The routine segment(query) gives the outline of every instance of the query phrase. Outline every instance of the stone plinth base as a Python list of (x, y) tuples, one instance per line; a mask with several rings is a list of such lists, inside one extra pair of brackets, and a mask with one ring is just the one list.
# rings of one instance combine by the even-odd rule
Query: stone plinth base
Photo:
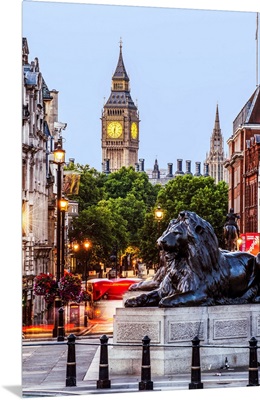
[[(172, 374), (184, 372), (190, 372), (192, 352), (191, 341), (197, 335), (200, 340), (200, 345), (211, 345), (224, 347), (201, 347), (200, 352), (200, 358), (201, 370), (206, 370), (224, 367), (226, 356), (230, 368), (249, 365), (249, 355), (248, 342), (253, 335), (259, 341), (260, 333), (260, 304), (252, 304), (250, 305), (240, 305), (201, 307), (159, 308), (155, 307), (133, 308), (117, 308), (114, 320), (114, 326), (113, 343), (123, 346), (109, 346), (109, 363), (110, 373), (114, 375), (140, 375), (142, 355), (142, 346), (133, 346), (142, 343), (143, 336), (148, 335), (151, 340), (150, 356), (151, 360), (151, 370), (153, 375), (166, 376)], [(229, 344), (234, 348), (228, 348)]]

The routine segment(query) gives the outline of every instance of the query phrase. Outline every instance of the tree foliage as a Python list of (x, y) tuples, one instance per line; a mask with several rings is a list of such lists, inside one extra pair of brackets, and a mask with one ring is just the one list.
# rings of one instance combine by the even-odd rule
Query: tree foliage
[(148, 175), (144, 172), (139, 172), (135, 171), (133, 167), (122, 167), (119, 171), (109, 174), (104, 182), (105, 196), (106, 199), (113, 198), (113, 199), (120, 198), (126, 198), (130, 193), (134, 196), (136, 200), (143, 201), (147, 210), (154, 205), (160, 187), (159, 185), (153, 186), (149, 181)]
[[(222, 246), (222, 232), (228, 205), (228, 186), (223, 181), (216, 185), (212, 177), (195, 177), (191, 175), (178, 176), (168, 182), (165, 186), (157, 185), (152, 185), (146, 173), (135, 171), (133, 167), (122, 167), (119, 171), (106, 175), (86, 166), (72, 164), (71, 168), (81, 173), (79, 194), (72, 199), (79, 201), (79, 216), (73, 220), (72, 228), (69, 234), (71, 240), (82, 240), (87, 237), (91, 242), (91, 261), (93, 265), (102, 262), (106, 264), (115, 248), (119, 255), (124, 255), (128, 249), (134, 249), (134, 255), (143, 258), (144, 262), (157, 262), (158, 258), (157, 240), (172, 218), (176, 218), (181, 210), (193, 211), (212, 224), (212, 225)], [(159, 203), (164, 212), (164, 217), (160, 224), (155, 220), (154, 210)], [(85, 257), (84, 252), (81, 257)]]
[[(117, 241), (121, 246), (126, 247), (128, 240), (128, 234), (126, 228), (126, 223), (120, 214), (116, 210), (112, 210), (103, 199), (98, 205), (93, 205), (80, 212), (78, 217), (74, 219), (72, 227), (69, 233), (69, 237), (71, 241), (76, 241), (82, 243), (87, 239), (91, 241), (91, 264), (97, 264), (100, 262), (106, 262), (109, 258), (112, 248)], [(85, 258), (85, 249), (78, 254), (78, 257)]]
[(211, 224), (218, 238), (220, 245), (223, 245), (223, 227), (228, 206), (228, 185), (223, 181), (216, 184), (212, 177), (198, 177), (190, 175), (184, 175), (182, 176), (178, 176), (174, 179), (168, 182), (166, 186), (158, 193), (158, 200), (166, 212), (165, 219), (169, 222), (171, 218), (176, 218), (181, 210), (186, 210), (193, 211)]
[(96, 204), (103, 199), (104, 195), (104, 185), (105, 175), (99, 172), (93, 168), (90, 168), (89, 165), (82, 165), (78, 164), (70, 163), (68, 167), (64, 169), (68, 171), (73, 171), (80, 174), (79, 193), (74, 195), (69, 195), (70, 199), (77, 201), (79, 205), (79, 211), (85, 210), (90, 206)]

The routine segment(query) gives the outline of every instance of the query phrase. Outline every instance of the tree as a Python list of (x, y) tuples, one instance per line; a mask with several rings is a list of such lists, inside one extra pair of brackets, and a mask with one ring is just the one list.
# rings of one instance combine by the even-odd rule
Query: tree
[(78, 165), (73, 167), (75, 171), (80, 171), (81, 174), (79, 194), (73, 198), (79, 202), (79, 216), (73, 220), (73, 231), (70, 232), (70, 237), (79, 240), (82, 235), (89, 238), (93, 243), (91, 251), (91, 261), (93, 264), (95, 260), (106, 262), (113, 247), (116, 247), (119, 253), (123, 254), (128, 247), (139, 249), (140, 243), (140, 230), (144, 223), (145, 214), (154, 206), (160, 186), (155, 186), (150, 183), (147, 174), (143, 172), (137, 172), (131, 167), (127, 168), (123, 167), (118, 171), (107, 175), (103, 174), (99, 174), (88, 166), (83, 167)]
[(107, 200), (107, 204), (110, 209), (113, 210), (123, 218), (125, 222), (128, 235), (128, 246), (139, 247), (140, 241), (140, 237), (139, 232), (144, 223), (144, 220), (146, 212), (146, 206), (143, 200), (137, 200), (133, 193), (128, 193), (126, 197), (124, 198), (111, 199)]
[(68, 167), (64, 168), (65, 171), (71, 171), (80, 174), (79, 193), (73, 195), (69, 195), (70, 199), (77, 201), (79, 205), (79, 211), (86, 209), (90, 206), (96, 204), (103, 199), (104, 195), (104, 181), (106, 177), (105, 174), (103, 174), (94, 169), (89, 167), (89, 165), (82, 165), (78, 164), (70, 163)]
[(182, 175), (184, 176), (179, 176), (168, 182), (166, 186), (160, 190), (157, 200), (165, 211), (165, 219), (168, 223), (173, 218), (177, 217), (180, 211), (185, 210), (193, 211), (195, 212), (204, 219), (211, 223), (218, 238), (220, 246), (223, 246), (223, 228), (228, 205), (228, 185), (223, 181), (216, 184), (212, 177), (197, 177), (190, 175)]
[(133, 194), (136, 199), (144, 202), (146, 208), (152, 208), (156, 200), (157, 195), (159, 191), (160, 185), (152, 185), (149, 181), (148, 175), (144, 172), (139, 172), (135, 171), (133, 167), (131, 166), (127, 168), (123, 167), (118, 171), (107, 175), (107, 178), (104, 183), (105, 195), (105, 199), (114, 198), (112, 199), (121, 198), (126, 198), (129, 194)]
[(145, 263), (153, 263), (153, 264), (158, 262), (159, 254), (159, 250), (157, 247), (157, 240), (163, 230), (158, 231), (158, 222), (155, 220), (154, 213), (148, 212), (145, 217), (144, 223), (139, 233), (141, 238), (140, 243), (140, 256)]
[[(102, 262), (107, 263), (114, 244), (118, 242), (121, 246), (126, 247), (128, 240), (128, 235), (126, 227), (126, 222), (120, 214), (116, 210), (112, 210), (104, 199), (96, 205), (93, 205), (80, 212), (78, 217), (74, 218), (72, 228), (69, 233), (69, 237), (71, 241), (82, 241), (87, 238), (91, 243), (91, 254), (90, 265), (96, 265)], [(83, 259), (87, 255), (82, 251), (78, 253), (78, 257)]]

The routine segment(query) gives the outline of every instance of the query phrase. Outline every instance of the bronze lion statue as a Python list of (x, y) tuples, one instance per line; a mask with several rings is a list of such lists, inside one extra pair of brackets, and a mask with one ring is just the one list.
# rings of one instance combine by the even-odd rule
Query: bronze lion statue
[(260, 302), (260, 253), (256, 256), (246, 252), (229, 252), (218, 247), (218, 241), (211, 224), (206, 221), (193, 212), (183, 210), (176, 219), (171, 221), (166, 230), (157, 241), (159, 247), (164, 251), (168, 266), (167, 271), (158, 288), (135, 297), (128, 298), (125, 302), (125, 307), (137, 307), (154, 306), (165, 307), (188, 306), (255, 303)]
[(150, 291), (156, 289), (160, 286), (160, 284), (167, 273), (168, 269), (168, 263), (166, 262), (165, 253), (163, 250), (160, 250), (160, 257), (158, 269), (155, 274), (152, 278), (148, 278), (137, 283), (132, 284), (128, 289), (128, 291), (140, 291), (138, 290), (145, 291)]

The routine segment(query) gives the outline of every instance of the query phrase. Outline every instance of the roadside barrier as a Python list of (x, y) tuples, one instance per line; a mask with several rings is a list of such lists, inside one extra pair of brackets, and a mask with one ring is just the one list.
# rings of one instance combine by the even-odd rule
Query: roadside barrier
[[(178, 345), (170, 344), (166, 345), (154, 344), (150, 344), (150, 338), (146, 335), (142, 340), (142, 344), (114, 344), (116, 343), (109, 344), (107, 335), (103, 335), (100, 339), (100, 356), (98, 380), (96, 382), (96, 389), (111, 389), (111, 382), (109, 378), (109, 369), (108, 346), (119, 347), (142, 347), (141, 379), (139, 383), (139, 391), (149, 390), (153, 390), (153, 382), (151, 379), (151, 371), (150, 348), (167, 347), (192, 348), (191, 361), (191, 380), (189, 384), (189, 389), (203, 389), (203, 383), (201, 380), (200, 353), (200, 348), (249, 348), (248, 382), (247, 386), (259, 386), (259, 365), (257, 358), (257, 350), (259, 349), (256, 338), (252, 337), (249, 341), (249, 346), (229, 345), (201, 345), (198, 336), (194, 337), (191, 345)], [(76, 335), (70, 334), (67, 339), (68, 352), (67, 357), (66, 386), (76, 386), (76, 345), (93, 346), (93, 343), (76, 343)], [(66, 345), (65, 342), (53, 342), (49, 343), (41, 343), (41, 346), (60, 345)], [(26, 347), (40, 345), (38, 344), (27, 343), (22, 345)], [(227, 360), (225, 360), (225, 367), (228, 368)]]
[(70, 334), (68, 338), (68, 348), (67, 363), (66, 382), (66, 386), (76, 386), (76, 358), (75, 343), (76, 337), (74, 334)]
[(100, 353), (99, 374), (99, 378), (96, 385), (97, 389), (106, 389), (111, 387), (111, 383), (109, 379), (109, 375), (108, 354), (108, 337), (104, 334), (100, 339), (101, 346), (100, 347)]
[(191, 382), (189, 385), (189, 389), (201, 389), (203, 388), (203, 384), (201, 381), (201, 377), (200, 356), (200, 341), (198, 337), (196, 336), (192, 341), (192, 355), (191, 376)]
[[(150, 345), (150, 338), (146, 335), (142, 340), (142, 355), (141, 376), (141, 380), (139, 383), (139, 390), (153, 390), (153, 381), (151, 381), (150, 347), (192, 347), (191, 374), (191, 381), (189, 385), (189, 389), (203, 389), (203, 384), (201, 380), (200, 353), (200, 348), (203, 347), (237, 348), (245, 347), (245, 346), (205, 345), (201, 346), (199, 338), (196, 336), (192, 341), (192, 346), (182, 346), (166, 345), (162, 346), (158, 345)], [(99, 379), (97, 382), (97, 389), (105, 388), (102, 384), (103, 381), (101, 377), (103, 376), (104, 382), (108, 382), (106, 388), (111, 388), (111, 381), (108, 379), (109, 375), (108, 352), (107, 354), (108, 338), (104, 335), (100, 338), (101, 343), (99, 373)], [(258, 370), (257, 351), (258, 347), (256, 338), (252, 337), (249, 341), (249, 365), (248, 386), (259, 386)], [(125, 346), (127, 345), (113, 344), (113, 346)], [(132, 344), (128, 346), (140, 346)]]
[(142, 348), (142, 357), (141, 376), (141, 380), (139, 383), (139, 390), (153, 390), (153, 383), (151, 380), (151, 375), (150, 354), (150, 338), (146, 335), (142, 340), (143, 345)]
[(249, 339), (249, 382), (247, 386), (259, 386), (258, 370), (257, 351), (257, 340), (254, 338), (256, 337), (252, 337), (250, 341)]

